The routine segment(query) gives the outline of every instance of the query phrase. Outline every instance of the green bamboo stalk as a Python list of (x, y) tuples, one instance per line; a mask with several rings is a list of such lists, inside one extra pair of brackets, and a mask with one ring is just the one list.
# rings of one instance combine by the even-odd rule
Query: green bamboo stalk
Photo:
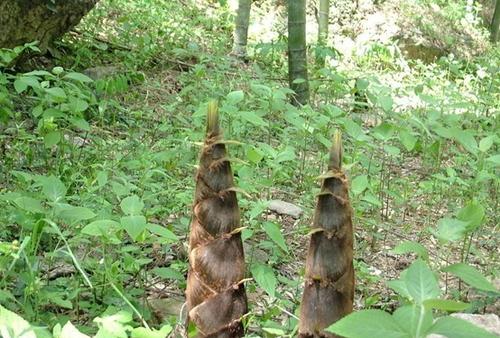
[(500, 28), (500, 0), (496, 0), (496, 4), (495, 9), (492, 20), (490, 29), (491, 31), (491, 41), (494, 43), (498, 42), (500, 36), (499, 32)]
[(193, 323), (197, 329), (197, 337), (217, 338), (242, 337), (244, 333), (241, 320), (247, 312), (247, 300), (244, 286), (245, 276), (245, 262), (241, 237), (240, 214), (230, 163), (226, 150), (226, 143), (222, 138), (222, 132), (219, 126), (219, 116), (216, 102), (210, 102), (208, 108), (206, 139), (201, 153), (196, 180), (196, 187), (189, 241), (189, 266), (186, 293), (188, 316), (188, 324)]
[(234, 37), (232, 54), (239, 58), (247, 58), (247, 47), (248, 31), (250, 15), (251, 6), (252, 0), (238, 0), (238, 7), (235, 22)]
[(341, 168), (342, 160), (342, 148), (340, 132), (336, 132), (331, 149), (327, 173), (322, 176), (322, 186), (318, 198), (311, 233), (310, 244), (306, 261), (304, 294), (302, 298), (299, 328), (299, 338), (329, 338), (338, 336), (324, 331), (329, 326), (351, 312), (353, 308), (354, 290), (353, 243), (352, 212), (349, 200), (347, 179)]
[(288, 0), (288, 58), (289, 86), (295, 93), (291, 103), (298, 105), (306, 105), (309, 101), (309, 89), (307, 69), (306, 31), (306, 0)]
[[(318, 30), (318, 47), (323, 48), (326, 46), (328, 38), (329, 13), (330, 2), (329, 0), (319, 0), (319, 7)], [(320, 51), (316, 56), (317, 63), (321, 66), (325, 66), (325, 61), (324, 52)]]

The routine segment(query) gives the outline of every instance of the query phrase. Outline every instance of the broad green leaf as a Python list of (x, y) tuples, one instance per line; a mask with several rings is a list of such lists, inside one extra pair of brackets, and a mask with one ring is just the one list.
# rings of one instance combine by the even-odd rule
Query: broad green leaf
[(52, 131), (44, 135), (44, 144), (46, 148), (50, 148), (54, 146), (60, 142), (61, 140), (61, 133), (58, 131)]
[(462, 311), (466, 309), (470, 306), (470, 304), (458, 301), (453, 300), (437, 299), (429, 299), (425, 301), (424, 302), (424, 306), (429, 309), (434, 309), (451, 312)]
[(161, 267), (157, 268), (154, 268), (152, 271), (154, 274), (162, 278), (167, 279), (172, 279), (182, 281), (185, 279), (183, 274), (176, 270), (168, 267)]
[(425, 300), (429, 299), (438, 298), (441, 292), (436, 278), (434, 274), (423, 260), (417, 259), (408, 269), (406, 273), (402, 279), (405, 283), (409, 293), (414, 301), (418, 304), (422, 304)]
[(409, 151), (413, 150), (416, 144), (417, 140), (417, 138), (411, 134), (411, 133), (406, 130), (401, 130), (400, 133), (400, 140), (403, 145), (406, 149), (408, 151)]
[(369, 187), (368, 175), (362, 175), (354, 178), (351, 183), (351, 190), (354, 195), (359, 195)]
[(408, 299), (412, 298), (409, 292), (405, 281), (401, 280), (392, 280), (386, 282), (387, 285), (398, 294), (404, 298)]
[(134, 328), (131, 333), (132, 338), (163, 338), (168, 337), (169, 334), (172, 330), (172, 326), (171, 326), (167, 324), (167, 325), (162, 326), (159, 330), (150, 329), (142, 327)]
[(393, 313), (393, 317), (403, 330), (410, 334), (411, 337), (424, 337), (424, 333), (432, 326), (433, 320), (432, 311), (428, 309), (421, 305), (412, 304), (400, 307)]
[(69, 221), (73, 223), (76, 223), (84, 220), (88, 220), (93, 218), (97, 215), (90, 209), (85, 207), (80, 207), (68, 206), (64, 208), (64, 209), (57, 213), (57, 215), (61, 218)]
[(263, 224), (263, 228), (266, 233), (272, 241), (276, 243), (280, 248), (286, 252), (288, 252), (288, 249), (286, 243), (278, 225), (276, 223), (270, 222), (264, 222)]
[(62, 88), (58, 87), (52, 87), (54, 88), (49, 88), (45, 89), (46, 93), (53, 97), (59, 101), (63, 100), (67, 97), (65, 92)]
[(94, 322), (98, 324), (99, 330), (97, 334), (94, 338), (126, 338), (129, 336), (127, 334), (128, 328), (126, 324), (132, 321), (132, 314), (126, 311), (121, 311), (115, 314), (95, 318)]
[(93, 82), (93, 80), (89, 77), (83, 74), (75, 72), (71, 72), (62, 77), (65, 79), (70, 79), (78, 81), (78, 82), (87, 83)]
[(90, 337), (82, 333), (69, 321), (64, 325), (60, 334), (59, 338), (90, 338)]
[(144, 204), (142, 200), (136, 195), (132, 195), (125, 198), (121, 201), (120, 206), (123, 212), (127, 215), (140, 215), (143, 208), (144, 208)]
[(156, 224), (148, 223), (147, 228), (150, 232), (155, 234), (165, 239), (167, 239), (172, 242), (178, 241), (179, 240), (177, 236), (171, 231), (167, 228), (167, 227)]
[(344, 126), (347, 134), (356, 140), (363, 140), (365, 135), (364, 136), (363, 130), (359, 125), (350, 119), (345, 119), (344, 122)]
[(462, 280), (469, 285), (477, 289), (485, 291), (494, 292), (499, 292), (478, 270), (471, 266), (464, 263), (457, 263), (448, 266), (442, 269), (443, 272), (448, 272), (454, 275)]
[(45, 211), (41, 205), (41, 203), (39, 200), (29, 197), (19, 197), (14, 199), (14, 203), (20, 208), (26, 211), (33, 213), (44, 213)]
[(393, 101), (391, 97), (391, 96), (386, 95), (382, 95), (378, 97), (378, 101), (382, 109), (387, 113), (388, 113), (392, 111)]
[(487, 158), (486, 160), (496, 165), (500, 165), (500, 154), (496, 154), (498, 155), (494, 155)]
[(490, 149), (494, 142), (495, 138), (495, 136), (490, 136), (483, 138), (479, 143), (479, 150), (482, 152), (486, 152)]
[(18, 315), (17, 314), (6, 309), (0, 305), (0, 337), (11, 338), (37, 338), (35, 333), (28, 322)]
[(396, 321), (389, 313), (379, 310), (362, 310), (348, 315), (327, 328), (326, 331), (348, 338), (410, 338), (410, 335), (398, 325)]
[(478, 327), (467, 321), (449, 316), (445, 316), (437, 319), (433, 326), (429, 329), (428, 334), (434, 333), (435, 334), (439, 334), (449, 338), (497, 338), (498, 336), (491, 333), (483, 329)]
[(84, 234), (92, 236), (107, 236), (111, 230), (112, 231), (113, 231), (119, 228), (120, 224), (118, 222), (111, 220), (99, 220), (92, 222), (85, 226), (81, 231)]
[(426, 261), (428, 261), (429, 256), (427, 250), (424, 246), (417, 242), (413, 241), (405, 241), (396, 246), (392, 251), (393, 253), (398, 254), (403, 254), (408, 253), (410, 252), (415, 253), (421, 258)]
[(40, 178), (42, 185), (42, 191), (45, 196), (52, 202), (56, 202), (60, 200), (65, 197), (67, 190), (63, 182), (58, 178), (54, 176), (50, 176), (48, 177), (44, 177)]
[(257, 164), (263, 159), (263, 155), (261, 151), (251, 146), (247, 148), (247, 159), (252, 162), (252, 163)]
[(20, 79), (16, 79), (14, 82), (14, 87), (17, 93), (19, 94), (25, 91), (28, 87), (28, 85)]
[(271, 296), (274, 297), (276, 292), (277, 280), (275, 276), (274, 272), (271, 266), (262, 264), (261, 263), (257, 263), (251, 266), (251, 272), (254, 278), (257, 284)]
[(135, 215), (137, 216), (126, 216), (121, 218), (120, 222), (122, 226), (133, 240), (137, 240), (137, 239), (141, 233), (145, 230), (146, 226), (146, 219), (145, 217), (140, 215)]
[(229, 104), (234, 105), (240, 102), (244, 99), (244, 92), (240, 90), (236, 90), (238, 91), (233, 91), (226, 95), (226, 103)]
[(438, 221), (438, 225), (437, 230), (433, 231), (433, 234), (440, 240), (444, 242), (452, 241), (456, 241), (461, 239), (464, 237), (468, 223), (457, 219), (449, 218), (443, 218)]
[(462, 145), (466, 150), (473, 154), (477, 154), (478, 146), (473, 134), (472, 131), (468, 130), (456, 130), (454, 136), (456, 141)]
[(389, 123), (385, 122), (372, 129), (371, 132), (374, 137), (383, 141), (387, 141), (388, 140), (394, 135), (395, 129), (394, 125), (393, 125)]
[(264, 126), (262, 127), (268, 126), (268, 123), (261, 118), (261, 117), (254, 112), (248, 111), (241, 111), (240, 113), (239, 111), (239, 116), (243, 119), (257, 126)]
[(70, 120), (73, 125), (78, 128), (84, 131), (90, 131), (91, 128), (90, 125), (85, 119), (81, 118), (71, 118)]
[(484, 207), (480, 203), (473, 201), (460, 210), (457, 216), (458, 219), (468, 223), (466, 227), (468, 231), (473, 231), (482, 224), (485, 214)]

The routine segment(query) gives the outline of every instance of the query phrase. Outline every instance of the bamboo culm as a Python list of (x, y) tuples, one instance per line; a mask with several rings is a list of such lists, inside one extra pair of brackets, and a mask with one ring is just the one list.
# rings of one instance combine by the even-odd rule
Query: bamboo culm
[(323, 330), (351, 312), (353, 308), (354, 290), (353, 245), (352, 211), (349, 200), (347, 178), (341, 168), (342, 156), (342, 150), (340, 133), (336, 133), (330, 155), (327, 174), (322, 175), (322, 183), (321, 190), (318, 196), (312, 228), (309, 248), (306, 260), (304, 293), (302, 298), (299, 328), (299, 338), (338, 337)]
[(238, 7), (235, 22), (234, 37), (232, 54), (239, 58), (247, 58), (247, 49), (248, 31), (250, 15), (251, 7), (252, 0), (238, 0)]
[(309, 101), (309, 90), (307, 66), (306, 33), (306, 0), (288, 0), (288, 62), (289, 86), (295, 93), (291, 102), (296, 105), (306, 105)]
[(230, 163), (219, 125), (219, 118), (216, 103), (210, 102), (208, 108), (208, 118), (206, 139), (202, 149), (196, 179), (196, 186), (189, 242), (189, 266), (186, 293), (188, 313), (187, 319), (188, 324), (193, 323), (197, 329), (197, 337), (240, 337), (244, 335), (241, 319), (247, 312), (247, 299), (243, 283), (245, 276), (245, 262), (241, 237), (240, 214)]

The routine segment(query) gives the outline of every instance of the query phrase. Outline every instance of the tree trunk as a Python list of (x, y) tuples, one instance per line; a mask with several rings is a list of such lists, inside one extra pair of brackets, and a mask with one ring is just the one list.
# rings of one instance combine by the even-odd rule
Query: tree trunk
[(495, 43), (499, 40), (500, 34), (499, 35), (500, 25), (500, 0), (496, 0), (496, 5), (491, 24), (491, 40), (494, 44)]
[(324, 48), (326, 45), (328, 38), (329, 12), (329, 8), (330, 0), (320, 0), (319, 5), (318, 33), (318, 43), (319, 51), (316, 56), (317, 63), (321, 66), (325, 66), (325, 61)]
[(309, 88), (307, 70), (306, 30), (306, 0), (288, 0), (288, 58), (289, 86), (295, 93), (291, 103), (298, 105), (303, 105), (308, 103), (309, 99)]
[(224, 338), (242, 337), (244, 334), (241, 319), (247, 312), (247, 300), (244, 286), (245, 266), (243, 247), (241, 238), (240, 215), (229, 158), (226, 152), (226, 147), (219, 128), (219, 121), (216, 103), (211, 101), (208, 108), (207, 129), (206, 139), (202, 149), (196, 181), (196, 187), (189, 243), (189, 268), (186, 292), (188, 316), (188, 324), (193, 323), (197, 329), (197, 337)]
[(11, 48), (35, 41), (39, 41), (38, 47), (44, 54), (49, 45), (53, 40), (58, 38), (78, 24), (84, 15), (85, 15), (94, 7), (98, 0), (0, 0), (0, 48)]
[(323, 330), (351, 312), (353, 308), (354, 288), (353, 247), (352, 211), (349, 203), (348, 184), (346, 176), (341, 169), (342, 155), (342, 149), (340, 133), (336, 132), (330, 153), (330, 157), (327, 174), (322, 175), (322, 186), (318, 198), (312, 227), (310, 244), (306, 261), (304, 291), (301, 304), (299, 328), (299, 338), (338, 337)]
[(247, 57), (247, 43), (249, 22), (251, 6), (252, 0), (239, 0), (238, 5), (237, 14), (235, 22), (234, 38), (233, 49), (232, 53), (239, 58), (243, 58), (243, 59)]

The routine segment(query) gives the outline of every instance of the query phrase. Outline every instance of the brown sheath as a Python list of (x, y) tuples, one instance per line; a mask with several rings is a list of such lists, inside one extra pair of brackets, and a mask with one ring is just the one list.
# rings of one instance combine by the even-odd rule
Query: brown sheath
[(322, 176), (322, 187), (318, 198), (312, 227), (310, 244), (306, 261), (304, 294), (302, 298), (299, 328), (299, 337), (303, 338), (316, 337), (338, 337), (323, 330), (351, 312), (353, 308), (354, 288), (353, 245), (352, 212), (349, 200), (347, 178), (341, 169), (342, 155), (342, 149), (340, 133), (336, 133), (330, 153), (328, 172)]
[(198, 337), (242, 337), (244, 333), (241, 319), (247, 312), (247, 300), (243, 281), (245, 277), (245, 265), (243, 248), (240, 231), (240, 215), (230, 163), (219, 127), (217, 104), (211, 101), (208, 108), (208, 118), (206, 139), (201, 153), (199, 167), (196, 178), (196, 188), (189, 242), (189, 268), (186, 292), (188, 312), (188, 323), (194, 323), (197, 328)]

